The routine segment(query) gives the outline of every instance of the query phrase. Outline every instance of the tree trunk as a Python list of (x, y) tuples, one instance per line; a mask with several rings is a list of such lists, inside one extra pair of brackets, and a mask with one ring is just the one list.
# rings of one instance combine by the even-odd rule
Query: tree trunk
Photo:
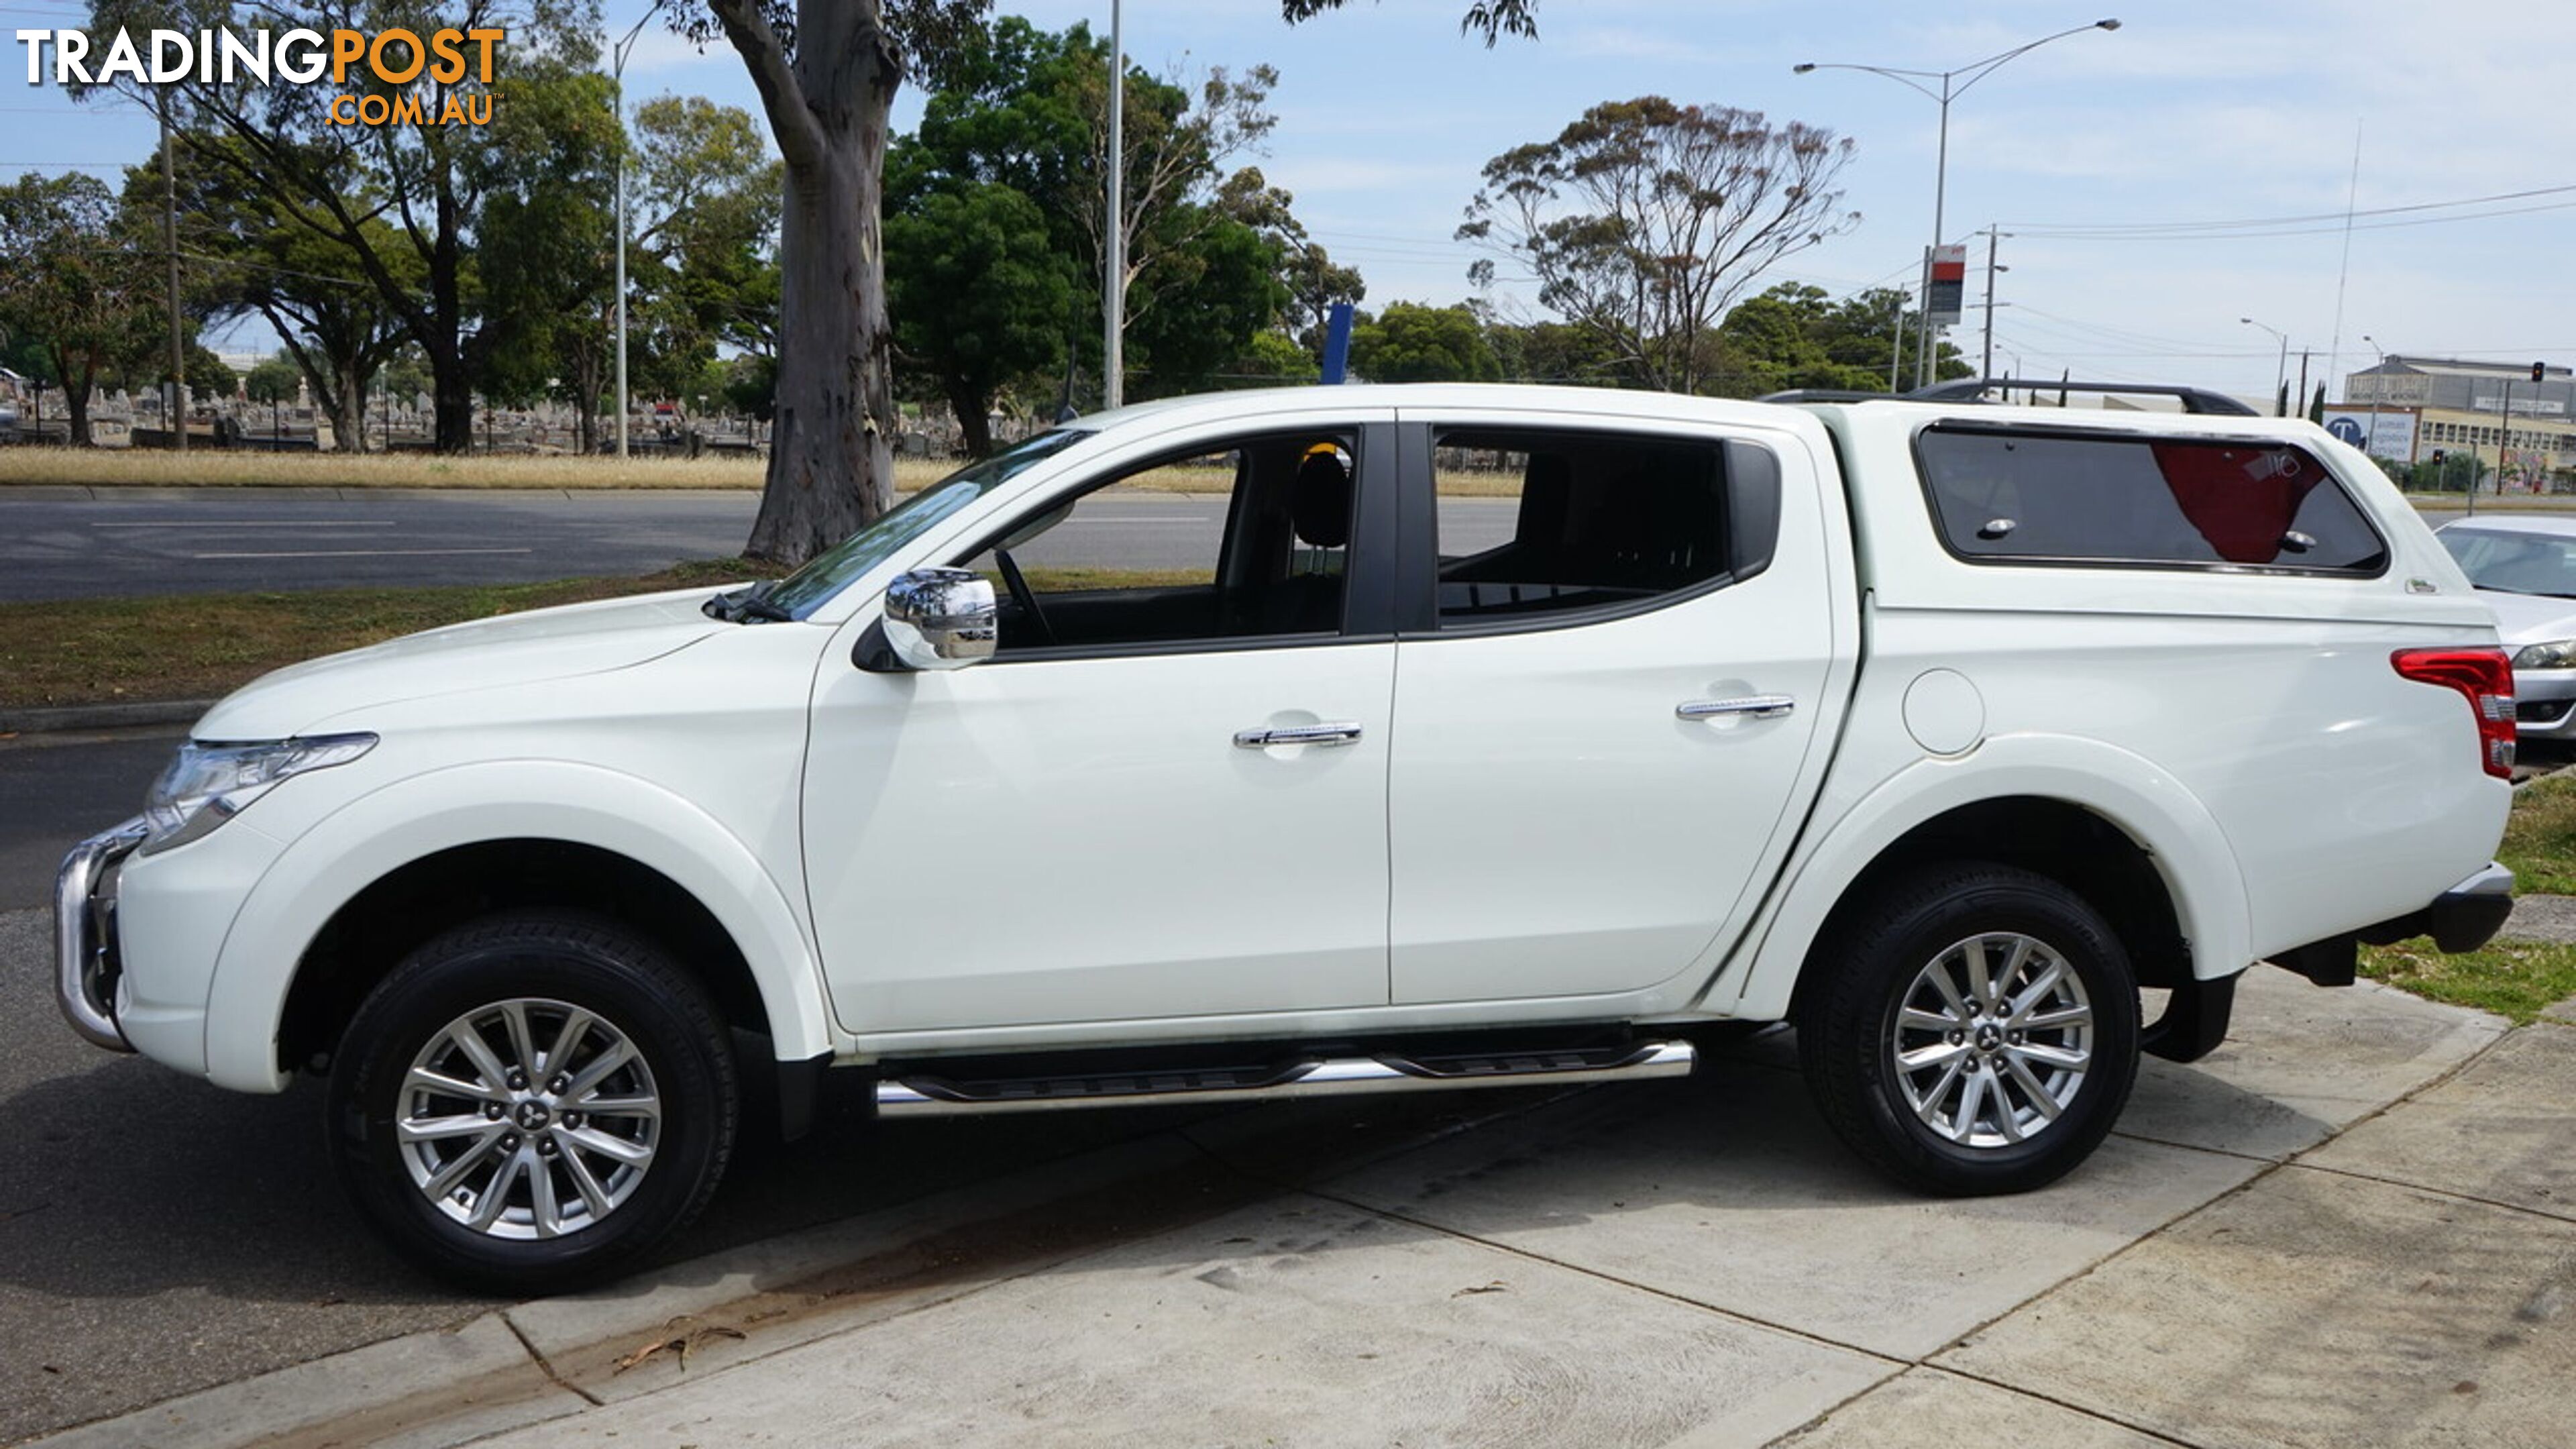
[(580, 347), (572, 350), (569, 360), (573, 394), (584, 402), (577, 410), (577, 449), (584, 456), (594, 456), (598, 451), (600, 413), (596, 403), (604, 388), (603, 374), (606, 368), (602, 355), (596, 348)]
[(334, 435), (334, 452), (355, 453), (363, 452), (365, 427), (365, 399), (363, 391), (353, 375), (344, 373), (328, 399), (328, 410)]
[(452, 357), (443, 361), (433, 356), (433, 386), (434, 448), (441, 454), (461, 454), (470, 451), (473, 438), (473, 401), (470, 376), (461, 357)]
[(986, 458), (994, 451), (990, 423), (990, 399), (968, 386), (952, 381), (946, 389), (951, 408), (958, 422), (963, 450), (973, 458)]
[(718, 4), (718, 17), (753, 68), (786, 166), (780, 249), (781, 335), (773, 443), (761, 506), (745, 551), (752, 557), (794, 567), (841, 541), (890, 507), (894, 419), (881, 236), (881, 174), (891, 106), (901, 76), (876, 4), (861, 0), (800, 0), (795, 62), (782, 66), (765, 24), (753, 30), (735, 5)]
[(70, 358), (58, 349), (54, 359), (56, 373), (62, 384), (60, 390), (65, 403), (69, 430), (67, 435), (70, 446), (90, 447), (94, 442), (89, 414), (90, 400), (95, 373), (95, 364), (76, 370), (70, 366)]

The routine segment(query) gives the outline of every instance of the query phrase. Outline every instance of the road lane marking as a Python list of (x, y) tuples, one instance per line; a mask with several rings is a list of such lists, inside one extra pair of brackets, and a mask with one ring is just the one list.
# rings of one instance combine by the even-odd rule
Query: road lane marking
[(464, 555), (525, 555), (535, 551), (531, 548), (486, 547), (480, 548), (285, 551), (231, 552), (202, 552), (191, 555), (194, 560), (315, 558), (378, 557), (410, 557)]
[(355, 528), (372, 527), (387, 528), (399, 526), (399, 520), (378, 520), (316, 521), (311, 520), (273, 521), (173, 520), (165, 521), (91, 521), (88, 526), (101, 529), (202, 528)]

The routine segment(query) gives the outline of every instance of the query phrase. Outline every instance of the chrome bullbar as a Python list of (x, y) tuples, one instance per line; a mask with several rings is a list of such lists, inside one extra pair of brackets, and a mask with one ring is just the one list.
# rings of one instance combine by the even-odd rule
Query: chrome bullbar
[(102, 878), (143, 842), (148, 832), (146, 821), (139, 816), (80, 843), (65, 857), (57, 876), (54, 899), (57, 1001), (72, 1030), (91, 1043), (114, 1051), (134, 1051), (115, 1019), (115, 995), (119, 973), (113, 885), (102, 894)]

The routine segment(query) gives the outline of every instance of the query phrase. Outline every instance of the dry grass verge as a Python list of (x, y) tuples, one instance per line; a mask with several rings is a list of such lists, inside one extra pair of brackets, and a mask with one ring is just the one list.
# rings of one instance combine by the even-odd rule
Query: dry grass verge
[[(716, 489), (758, 491), (765, 464), (746, 456), (679, 459), (494, 454), (451, 457), (412, 453), (343, 455), (201, 450), (184, 455), (154, 450), (0, 447), (0, 486), (171, 487), (411, 488), (498, 490)], [(952, 471), (954, 464), (944, 460), (898, 459), (897, 491), (912, 491)]]
[[(762, 486), (764, 463), (741, 457), (679, 459), (499, 454), (452, 457), (413, 453), (342, 455), (200, 450), (183, 455), (153, 450), (28, 447), (0, 448), (0, 489), (44, 485), (95, 488), (147, 487), (534, 490), (584, 491), (698, 489), (756, 491)], [(1231, 469), (1176, 467), (1158, 468), (1119, 485), (1122, 489), (1189, 494), (1230, 494), (1235, 482)], [(1442, 496), (1516, 496), (1521, 483), (1516, 475), (1443, 471), (1436, 486)], [(904, 458), (896, 461), (895, 491), (908, 495), (956, 470), (956, 460)]]
[(576, 579), (539, 584), (340, 589), (290, 593), (253, 593), (69, 600), (0, 605), (0, 707), (40, 707), (127, 701), (215, 697), (282, 665), (465, 620), (555, 605), (751, 577), (754, 568), (736, 559), (691, 563), (643, 577)]

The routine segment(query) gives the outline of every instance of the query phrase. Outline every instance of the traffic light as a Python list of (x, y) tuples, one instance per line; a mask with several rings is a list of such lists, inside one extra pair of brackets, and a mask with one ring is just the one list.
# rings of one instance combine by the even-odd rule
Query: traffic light
[(2431, 449), (2430, 460), (2438, 469), (2445, 461), (2446, 452), (2443, 448)]
[(2532, 382), (2537, 383), (2544, 381), (2545, 373), (2545, 363), (2536, 360), (2531, 366), (2530, 374)]

